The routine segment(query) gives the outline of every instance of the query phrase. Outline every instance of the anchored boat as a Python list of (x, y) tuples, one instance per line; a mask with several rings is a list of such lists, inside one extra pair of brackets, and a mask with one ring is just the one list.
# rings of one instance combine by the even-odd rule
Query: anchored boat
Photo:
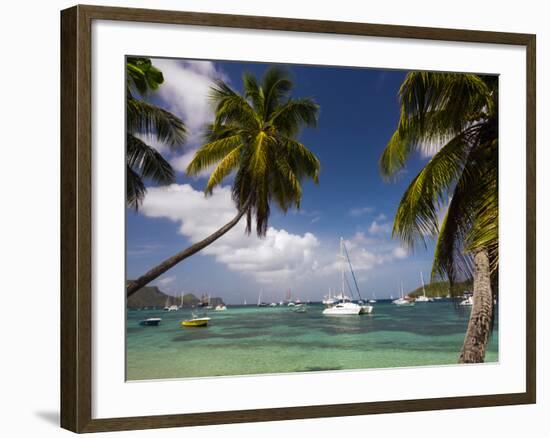
[[(372, 313), (373, 306), (364, 303), (358, 304), (351, 301), (345, 294), (346, 278), (345, 269), (346, 257), (354, 280), (357, 292), (360, 298), (359, 290), (350, 260), (346, 250), (343, 238), (340, 238), (340, 253), (339, 257), (341, 261), (341, 293), (338, 301), (324, 309), (322, 313), (328, 316), (336, 316), (340, 315), (344, 316), (349, 315), (358, 315), (364, 313)], [(348, 286), (351, 292), (351, 287)]]
[(158, 326), (162, 320), (161, 318), (148, 318), (146, 319), (141, 321), (138, 323), (142, 326)]
[(207, 326), (208, 322), (212, 319), (209, 317), (200, 317), (195, 314), (192, 314), (192, 318), (188, 320), (181, 321), (181, 325), (185, 327), (200, 327)]
[(400, 294), (401, 294), (400, 298), (397, 299), (392, 301), (392, 303), (397, 305), (400, 306), (413, 306), (415, 305), (414, 301), (410, 300), (408, 296), (406, 297), (404, 296), (403, 287), (403, 283), (401, 280)]
[(424, 284), (423, 274), (421, 270), (420, 274), (422, 287), (423, 293), (422, 295), (417, 297), (415, 300), (415, 302), (432, 302), (433, 300), (433, 298), (429, 297), (426, 296), (425, 283)]

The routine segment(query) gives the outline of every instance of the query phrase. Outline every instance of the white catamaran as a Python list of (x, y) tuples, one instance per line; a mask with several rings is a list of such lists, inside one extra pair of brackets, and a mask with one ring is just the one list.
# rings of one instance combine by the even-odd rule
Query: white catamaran
[[(329, 316), (335, 316), (358, 315), (362, 313), (371, 313), (374, 307), (366, 304), (358, 304), (353, 302), (346, 296), (345, 291), (346, 280), (345, 273), (345, 268), (347, 252), (345, 246), (343, 238), (340, 238), (340, 253), (339, 257), (341, 261), (341, 293), (334, 297), (339, 300), (323, 310), (323, 314)], [(348, 255), (347, 259), (353, 276), (355, 281), (355, 277), (351, 268), (351, 263)], [(359, 290), (356, 282), (357, 291), (359, 292)]]

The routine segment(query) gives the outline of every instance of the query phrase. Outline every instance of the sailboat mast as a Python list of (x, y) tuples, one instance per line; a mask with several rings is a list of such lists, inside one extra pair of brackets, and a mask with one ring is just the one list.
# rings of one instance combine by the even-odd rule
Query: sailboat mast
[(401, 298), (404, 298), (403, 286), (403, 282), (401, 280), (400, 290), (401, 294)]
[(345, 264), (344, 256), (343, 237), (341, 237), (340, 242), (340, 248), (341, 268), (341, 280), (342, 286), (341, 284), (342, 290), (342, 300), (346, 299), (345, 298), (345, 271), (344, 262)]
[(423, 295), (425, 298), (426, 294), (425, 287), (423, 276), (422, 270), (420, 273), (422, 286), (423, 290)]

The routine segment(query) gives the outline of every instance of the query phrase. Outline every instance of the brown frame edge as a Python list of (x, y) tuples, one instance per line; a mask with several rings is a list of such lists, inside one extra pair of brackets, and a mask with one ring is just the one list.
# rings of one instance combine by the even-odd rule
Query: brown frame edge
[[(61, 426), (75, 433), (269, 421), (463, 408), (536, 403), (536, 123), (536, 35), (465, 30), (265, 17), (77, 5), (61, 12)], [(386, 37), (518, 45), (527, 47), (527, 95), (527, 286), (526, 392), (522, 393), (314, 406), (137, 417), (92, 419), (91, 316), (91, 91), (91, 24), (94, 19), (290, 31)]]

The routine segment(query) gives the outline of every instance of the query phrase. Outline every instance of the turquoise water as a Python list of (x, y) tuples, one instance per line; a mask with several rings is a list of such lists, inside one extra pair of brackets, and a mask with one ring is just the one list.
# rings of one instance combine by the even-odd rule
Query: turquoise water
[[(127, 380), (277, 373), (455, 364), (463, 341), (470, 309), (457, 307), (452, 301), (443, 300), (429, 303), (418, 303), (413, 307), (399, 307), (386, 301), (376, 303), (372, 315), (329, 317), (322, 315), (323, 305), (308, 305), (308, 313), (297, 313), (286, 307), (279, 307), (229, 306), (225, 312), (210, 311), (208, 315), (212, 318), (207, 328), (182, 328), (179, 322), (192, 316), (190, 309), (176, 312), (150, 311), (127, 311)], [(495, 326), (486, 357), (487, 362), (498, 362), (498, 328)], [(163, 319), (159, 327), (143, 327), (138, 324), (140, 320), (157, 316)]]

